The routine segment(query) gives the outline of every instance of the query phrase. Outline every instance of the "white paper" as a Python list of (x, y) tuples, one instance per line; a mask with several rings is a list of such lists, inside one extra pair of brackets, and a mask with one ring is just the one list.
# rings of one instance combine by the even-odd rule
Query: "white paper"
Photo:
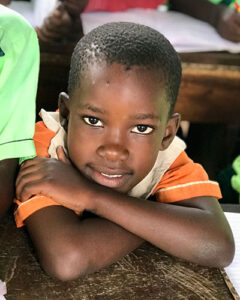
[(231, 227), (233, 234), (235, 242), (235, 254), (234, 258), (232, 262), (229, 266), (225, 268), (225, 270), (229, 278), (238, 294), (239, 296), (240, 294), (240, 214), (238, 213), (227, 213), (226, 211), (225, 215)]
[(7, 294), (6, 283), (0, 280), (0, 300), (5, 300), (4, 294), (5, 296), (6, 292)]
[[(110, 13), (108, 12), (89, 12), (81, 14), (83, 25), (84, 33), (86, 33), (98, 26), (108, 22), (119, 21), (125, 21), (139, 23), (149, 26), (159, 31), (167, 37), (178, 52), (191, 52), (214, 51), (226, 51), (234, 53), (240, 53), (240, 43), (234, 43), (222, 38), (211, 25), (181, 13), (171, 11), (163, 12), (151, 9), (130, 9), (126, 11)], [(13, 1), (9, 7), (19, 12), (34, 26), (41, 24), (43, 19), (53, 8), (56, 3), (56, 0), (32, 0), (32, 2), (20, 1)]]
[(214, 51), (228, 51), (234, 53), (240, 52), (240, 43), (234, 43), (222, 38), (210, 24), (196, 19), (181, 13), (170, 11), (165, 12), (149, 9), (130, 9), (126, 11), (110, 13), (108, 12), (89, 12), (81, 14), (83, 25), (84, 33), (88, 32), (94, 28), (107, 22), (122, 21), (140, 23), (151, 27), (160, 32), (167, 37), (174, 47), (179, 52), (191, 52)]

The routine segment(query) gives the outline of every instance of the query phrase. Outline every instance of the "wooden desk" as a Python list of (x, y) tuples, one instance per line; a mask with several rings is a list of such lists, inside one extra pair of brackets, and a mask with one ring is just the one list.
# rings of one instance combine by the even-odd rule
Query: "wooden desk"
[(26, 233), (23, 229), (16, 229), (14, 222), (10, 216), (6, 216), (0, 224), (0, 279), (7, 282), (7, 300), (44, 300), (64, 299), (89, 300), (154, 300), (185, 299), (197, 300), (201, 299), (212, 300), (229, 300), (233, 298), (227, 287), (219, 269), (203, 267), (194, 264), (188, 263), (171, 256), (147, 243), (122, 259), (118, 262), (98, 272), (70, 282), (61, 282), (51, 278), (42, 271), (35, 257), (33, 250)]
[(191, 122), (206, 123), (240, 124), (240, 66), (235, 66), (219, 64), (211, 64), (183, 62), (183, 73), (182, 82), (176, 107), (176, 111), (181, 113), (183, 120), (187, 120)]

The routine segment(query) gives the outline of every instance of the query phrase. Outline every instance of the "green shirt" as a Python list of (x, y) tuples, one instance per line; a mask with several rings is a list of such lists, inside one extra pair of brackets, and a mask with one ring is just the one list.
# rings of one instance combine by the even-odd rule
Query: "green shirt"
[(36, 155), (33, 140), (35, 120), (35, 106), (39, 66), (39, 49), (37, 37), (35, 31), (22, 16), (4, 6), (0, 5), (0, 160), (12, 158), (21, 158), (30, 156), (32, 157)]

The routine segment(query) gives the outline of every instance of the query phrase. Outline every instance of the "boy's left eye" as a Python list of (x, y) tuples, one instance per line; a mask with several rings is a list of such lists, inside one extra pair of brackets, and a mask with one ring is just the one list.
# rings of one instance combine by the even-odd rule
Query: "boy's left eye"
[(102, 121), (99, 121), (101, 120), (95, 117), (88, 116), (84, 116), (83, 119), (86, 124), (96, 127), (103, 127), (103, 125)]
[(147, 125), (136, 125), (132, 130), (132, 132), (140, 134), (144, 134), (146, 135), (150, 133), (154, 130), (154, 128)]

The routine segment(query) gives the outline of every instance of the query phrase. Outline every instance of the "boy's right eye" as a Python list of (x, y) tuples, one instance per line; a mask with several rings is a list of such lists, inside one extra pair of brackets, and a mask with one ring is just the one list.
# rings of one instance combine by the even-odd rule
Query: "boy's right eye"
[(101, 122), (98, 118), (90, 116), (84, 116), (83, 119), (85, 123), (91, 126), (98, 127), (103, 127), (103, 125), (102, 120)]

